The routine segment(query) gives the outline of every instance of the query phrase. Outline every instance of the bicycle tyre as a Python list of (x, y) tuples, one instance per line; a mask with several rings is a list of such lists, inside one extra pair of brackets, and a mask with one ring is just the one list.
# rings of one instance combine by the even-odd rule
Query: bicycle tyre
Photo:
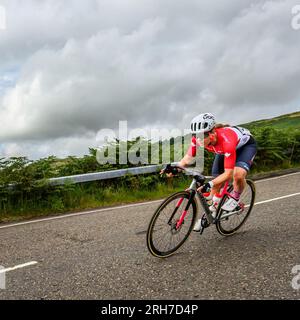
[[(181, 191), (173, 194), (163, 201), (157, 209), (152, 217), (148, 227), (146, 236), (147, 242), (147, 247), (149, 251), (153, 256), (161, 258), (165, 258), (170, 256), (176, 252), (185, 242), (189, 236), (192, 230), (196, 220), (197, 212), (197, 205), (194, 197), (189, 207), (188, 211), (188, 215), (192, 215), (191, 217), (191, 221), (190, 225), (186, 231), (186, 233), (181, 241), (172, 248), (170, 248), (166, 251), (163, 251), (156, 246), (154, 240), (153, 234), (155, 233), (155, 225), (159, 218), (162, 214), (164, 209), (173, 201), (183, 197), (188, 200), (190, 196), (190, 192), (186, 191)], [(171, 234), (172, 234), (172, 227), (169, 225)], [(183, 229), (181, 227), (178, 233)], [(167, 223), (166, 224), (166, 228), (168, 228)]]
[[(245, 223), (251, 212), (254, 204), (256, 192), (255, 185), (253, 181), (247, 179), (246, 182), (250, 188), (251, 192), (251, 198), (248, 211), (245, 215), (245, 216), (238, 225), (231, 229), (225, 229), (222, 223), (223, 220), (221, 219), (223, 211), (221, 208), (225, 202), (228, 198), (229, 197), (225, 195), (221, 200), (218, 206), (217, 211), (217, 215), (216, 228), (219, 233), (224, 236), (228, 236), (233, 234), (242, 227), (244, 223)], [(230, 192), (232, 189), (232, 185), (228, 190)]]

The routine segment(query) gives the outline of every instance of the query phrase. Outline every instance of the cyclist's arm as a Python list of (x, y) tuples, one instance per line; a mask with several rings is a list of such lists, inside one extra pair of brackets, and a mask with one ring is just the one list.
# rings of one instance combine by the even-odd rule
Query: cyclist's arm
[(195, 162), (195, 157), (192, 156), (188, 154), (186, 154), (183, 158), (178, 164), (178, 165), (183, 167), (187, 167), (191, 165)]
[(186, 167), (193, 164), (195, 162), (196, 152), (197, 145), (197, 141), (195, 137), (192, 137), (191, 142), (191, 143), (187, 152), (183, 159), (177, 164), (181, 165), (179, 166)]
[(233, 177), (233, 173), (236, 160), (236, 149), (237, 139), (236, 135), (231, 135), (230, 139), (226, 139), (223, 146), (224, 150), (224, 173), (220, 175), (216, 178), (212, 180), (213, 184), (217, 188), (223, 184), (225, 182)]
[(228, 180), (230, 180), (233, 176), (233, 169), (225, 169), (223, 173), (214, 179), (212, 181), (215, 188), (217, 188), (222, 185), (222, 184)]

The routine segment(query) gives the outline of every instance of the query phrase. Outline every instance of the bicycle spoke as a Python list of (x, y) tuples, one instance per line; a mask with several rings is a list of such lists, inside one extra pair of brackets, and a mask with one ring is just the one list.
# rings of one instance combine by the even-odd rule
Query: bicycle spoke
[(163, 236), (161, 237), (163, 238), (160, 238), (159, 243), (158, 241), (156, 246), (159, 247), (158, 244), (160, 244), (162, 241), (166, 236), (169, 232), (169, 230), (166, 232), (165, 232)]
[(181, 202), (179, 207), (177, 209), (178, 202), (183, 196), (178, 196), (173, 199), (166, 205), (161, 207), (159, 214), (156, 219), (152, 226), (152, 245), (155, 249), (155, 250), (161, 254), (169, 253), (175, 250), (184, 242), (187, 236), (191, 231), (191, 227), (193, 223), (195, 215), (195, 204), (190, 206), (184, 220), (181, 225), (177, 229), (177, 224), (181, 217), (185, 209), (188, 202), (187, 194), (184, 194), (184, 198)]
[(243, 208), (235, 213), (233, 212), (228, 212), (224, 211), (221, 213), (217, 227), (218, 231), (219, 231), (223, 234), (230, 234), (235, 232), (244, 222), (248, 216), (252, 208), (251, 204), (253, 201), (253, 192), (251, 187), (249, 183), (248, 182), (240, 198), (239, 202)]

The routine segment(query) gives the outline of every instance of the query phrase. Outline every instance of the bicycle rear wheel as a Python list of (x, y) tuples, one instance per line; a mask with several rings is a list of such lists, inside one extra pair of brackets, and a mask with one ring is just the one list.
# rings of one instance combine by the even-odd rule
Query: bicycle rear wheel
[(158, 207), (151, 220), (147, 232), (147, 247), (151, 254), (157, 257), (165, 258), (173, 254), (184, 244), (191, 232), (195, 223), (197, 211), (197, 206), (194, 198), (192, 199), (182, 224), (178, 227), (178, 222), (182, 216), (182, 215), (191, 196), (191, 193), (187, 191), (182, 191), (174, 194), (169, 197)]
[[(241, 228), (249, 216), (253, 207), (255, 199), (255, 187), (254, 182), (250, 180), (246, 180), (246, 186), (240, 198), (238, 208), (232, 212), (228, 212), (221, 209), (221, 208), (228, 198), (229, 197), (225, 195), (221, 200), (217, 210), (217, 218), (216, 227), (218, 232), (223, 235), (226, 236), (234, 234), (237, 230)], [(232, 191), (232, 185), (231, 187), (228, 191)]]

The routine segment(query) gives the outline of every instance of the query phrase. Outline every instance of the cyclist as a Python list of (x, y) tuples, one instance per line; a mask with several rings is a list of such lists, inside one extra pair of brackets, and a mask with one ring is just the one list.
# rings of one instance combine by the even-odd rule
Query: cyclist
[[(238, 206), (238, 202), (241, 195), (246, 184), (246, 177), (252, 164), (257, 151), (257, 145), (255, 140), (249, 130), (241, 127), (217, 124), (214, 116), (209, 113), (204, 113), (199, 115), (192, 119), (191, 123), (192, 141), (187, 153), (184, 157), (178, 164), (183, 167), (186, 167), (193, 163), (196, 155), (197, 146), (202, 146), (210, 152), (216, 153), (212, 168), (212, 176), (215, 178), (197, 190), (203, 193), (210, 191), (210, 196), (206, 199), (212, 199), (220, 190), (224, 182), (233, 178), (233, 190), (230, 197), (221, 208), (229, 212), (234, 210)], [(201, 226), (201, 218), (195, 223), (194, 231), (199, 231)], [(195, 135), (204, 133), (204, 137), (202, 140)]]

